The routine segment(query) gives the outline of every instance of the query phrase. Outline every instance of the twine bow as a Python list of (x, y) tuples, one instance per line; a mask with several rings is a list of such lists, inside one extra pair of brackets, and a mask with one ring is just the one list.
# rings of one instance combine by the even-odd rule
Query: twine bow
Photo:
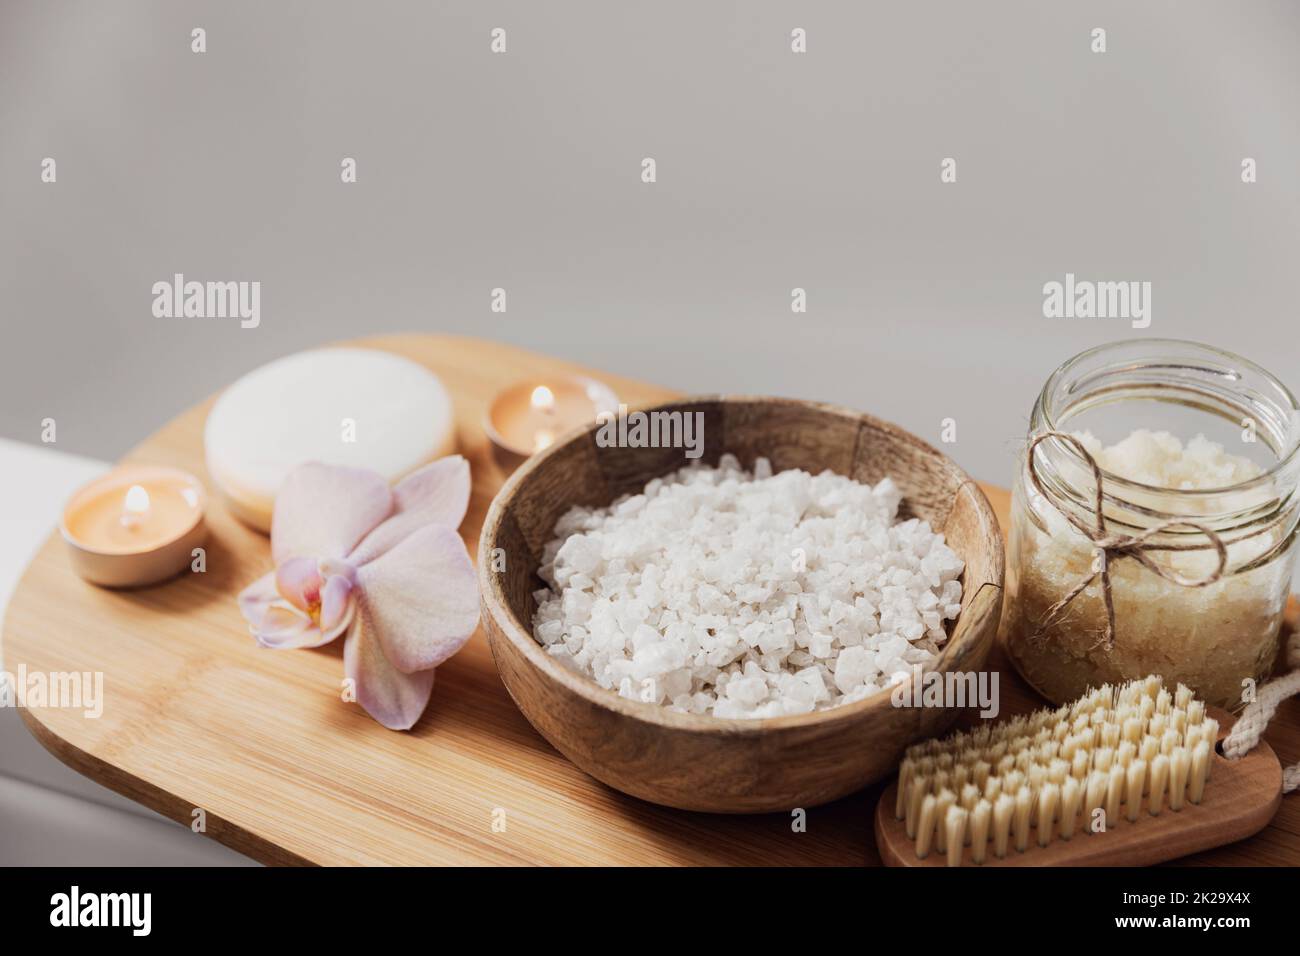
[[(1068, 433), (1048, 431), (1034, 437), (1028, 447), (1027, 471), (1033, 487), (1042, 498), (1047, 501), (1077, 530), (1092, 543), (1096, 555), (1092, 572), (1049, 608), (1037, 629), (1036, 636), (1040, 635), (1071, 602), (1100, 577), (1107, 620), (1105, 642), (1108, 650), (1113, 648), (1115, 637), (1115, 615), (1109, 565), (1121, 558), (1133, 559), (1164, 580), (1185, 587), (1205, 587), (1221, 580), (1226, 569), (1228, 557), (1225, 544), (1216, 532), (1204, 525), (1189, 520), (1171, 520), (1146, 529), (1136, 534), (1108, 533), (1103, 512), (1104, 494), (1101, 468), (1081, 441)], [(1048, 438), (1055, 438), (1073, 447), (1092, 469), (1095, 487), (1093, 513), (1094, 522), (1091, 526), (1064, 509), (1046, 492), (1033, 465), (1033, 455), (1038, 445)], [(1202, 550), (1202, 545), (1165, 545), (1149, 543), (1150, 539), (1174, 527), (1187, 527), (1203, 533), (1218, 552), (1218, 567), (1202, 578), (1188, 578), (1160, 566), (1148, 554), (1153, 551)]]

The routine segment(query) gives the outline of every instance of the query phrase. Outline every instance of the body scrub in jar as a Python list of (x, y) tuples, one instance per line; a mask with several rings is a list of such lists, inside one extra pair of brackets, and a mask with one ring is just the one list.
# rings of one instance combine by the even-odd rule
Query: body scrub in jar
[(1046, 383), (1031, 414), (1030, 451), (1023, 456), (1013, 488), (1003, 640), (1022, 677), (1054, 703), (1064, 703), (1094, 686), (1158, 674), (1169, 684), (1183, 682), (1214, 705), (1239, 709), (1247, 682), (1264, 680), (1272, 669), (1294, 565), (1297, 538), (1300, 413), (1295, 396), (1270, 374), (1242, 357), (1195, 343), (1152, 339), (1105, 345), (1080, 354), (1056, 370)]

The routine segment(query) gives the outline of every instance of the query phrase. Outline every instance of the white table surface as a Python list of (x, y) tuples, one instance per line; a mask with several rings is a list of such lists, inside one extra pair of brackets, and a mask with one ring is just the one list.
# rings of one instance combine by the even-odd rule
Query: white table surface
[[(14, 708), (0, 708), (0, 865), (67, 865), (71, 866), (142, 865), (250, 865), (254, 862), (93, 782), (60, 763), (30, 736)], [(30, 557), (55, 525), (63, 502), (77, 486), (108, 469), (108, 463), (59, 452), (53, 446), (36, 446), (0, 439), (0, 606), (4, 609)], [(0, 643), (0, 668), (3, 661), (3, 647)]]

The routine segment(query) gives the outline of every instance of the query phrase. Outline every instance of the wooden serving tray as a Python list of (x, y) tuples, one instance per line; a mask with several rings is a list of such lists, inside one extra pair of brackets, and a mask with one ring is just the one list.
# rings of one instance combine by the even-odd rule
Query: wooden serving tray
[[(883, 784), (825, 807), (808, 809), (804, 828), (796, 829), (789, 814), (741, 817), (694, 814), (650, 805), (607, 788), (580, 772), (533, 731), (507, 696), (481, 631), (458, 656), (439, 668), (431, 706), (411, 733), (387, 732), (356, 706), (340, 702), (341, 642), (316, 651), (268, 651), (255, 645), (234, 602), (239, 589), (270, 568), (268, 540), (238, 523), (214, 500), (209, 512), (208, 569), (147, 590), (109, 591), (87, 584), (72, 572), (58, 533), (52, 534), (28, 568), (9, 605), (3, 631), (6, 669), (105, 672), (103, 717), (86, 720), (78, 710), (23, 710), (28, 729), (56, 756), (83, 774), (190, 827), (201, 808), (207, 835), (259, 860), (279, 864), (878, 864), (872, 813)], [(391, 350), (425, 364), (441, 376), (455, 398), (460, 448), (473, 465), (473, 495), (462, 533), (474, 554), (485, 510), (504, 477), (492, 462), (480, 423), (490, 395), (515, 379), (561, 370), (595, 375), (633, 406), (673, 398), (666, 390), (484, 340), (410, 334), (348, 343)], [(1189, 858), (1195, 863), (1300, 865), (1300, 798), (1290, 798), (1265, 830), (1248, 840)], [(179, 466), (205, 478), (201, 431), (211, 400), (181, 415), (129, 454), (127, 460)], [(1284, 764), (1300, 759), (1300, 700), (1284, 703), (1267, 736)], [(1031, 710), (1038, 703), (1009, 666), (1001, 669), (1003, 711)], [(1005, 525), (1007, 494), (986, 486), (986, 492)]]

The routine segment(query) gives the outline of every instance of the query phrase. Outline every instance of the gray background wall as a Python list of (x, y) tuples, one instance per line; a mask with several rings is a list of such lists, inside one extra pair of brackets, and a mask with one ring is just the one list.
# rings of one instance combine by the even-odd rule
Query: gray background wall
[[(449, 331), (501, 339), (681, 389), (756, 391), (820, 398), (866, 409), (936, 440), (942, 417), (958, 419), (957, 459), (981, 478), (1005, 480), (1035, 392), (1053, 366), (1083, 347), (1127, 334), (1190, 337), (1237, 349), (1300, 386), (1294, 315), (1300, 145), (1300, 3), (847, 2), (459, 3), (54, 2), (4, 0), (0, 10), (0, 435), (37, 442), (42, 417), (56, 417), (61, 449), (113, 457), (183, 409), (264, 360), (330, 339), (387, 330)], [(1040, 287), (1070, 270), (1084, 278), (1152, 281), (1152, 327), (1135, 332), (1120, 320), (1045, 320)], [(192, 278), (263, 282), (262, 327), (246, 331), (230, 320), (154, 319), (150, 285), (178, 271)], [(358, 159), (359, 183), (339, 183), (341, 157)], [(489, 53), (489, 30), (508, 29), (508, 54)], [(790, 289), (808, 289), (809, 313), (790, 314)], [(488, 311), (492, 287), (508, 289), (508, 314)], [(938, 182), (942, 157), (958, 159), (957, 184)], [(658, 160), (658, 183), (639, 182), (641, 157)], [(1258, 159), (1259, 183), (1239, 181), (1243, 156)], [(190, 28), (207, 29), (208, 53), (190, 53)], [(791, 28), (808, 30), (808, 53), (789, 52)], [(1108, 53), (1090, 53), (1090, 29), (1108, 30)], [(57, 159), (58, 184), (41, 184), (40, 161)]]

